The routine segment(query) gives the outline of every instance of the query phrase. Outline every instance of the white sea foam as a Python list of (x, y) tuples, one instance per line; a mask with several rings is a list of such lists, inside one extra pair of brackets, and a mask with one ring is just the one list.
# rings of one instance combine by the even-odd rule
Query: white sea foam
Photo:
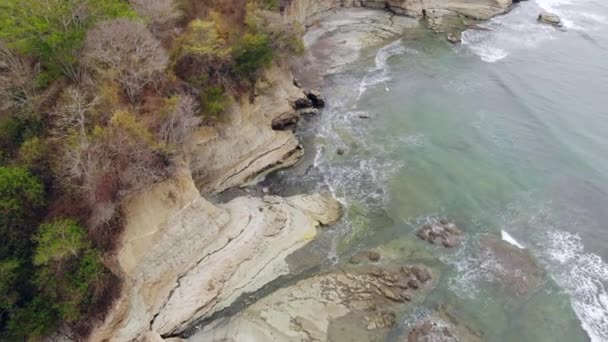
[(542, 42), (554, 38), (556, 31), (552, 26), (536, 24), (536, 15), (527, 8), (521, 7), (529, 5), (520, 5), (511, 12), (503, 16), (497, 17), (485, 23), (483, 26), (489, 30), (470, 29), (463, 32), (462, 39), (462, 45), (472, 52), (480, 57), (484, 62), (493, 63), (502, 60), (509, 56), (512, 52), (525, 48), (533, 48), (537, 46)]
[(581, 321), (583, 327), (588, 334), (592, 342), (608, 341), (608, 295), (606, 288), (608, 281), (608, 265), (597, 255), (585, 251), (580, 236), (570, 233), (556, 230), (548, 233), (547, 238), (548, 245), (544, 247), (547, 266), (555, 280), (570, 296), (573, 309)]
[(391, 57), (403, 54), (407, 52), (412, 53), (417, 53), (416, 50), (406, 48), (402, 43), (401, 38), (385, 46), (378, 51), (375, 57), (375, 66), (368, 72), (366, 74), (360, 82), (358, 98), (360, 98), (370, 86), (373, 86), (381, 83), (385, 83), (385, 90), (390, 92), (390, 88), (387, 82), (391, 79), (389, 74), (388, 61)]
[(525, 249), (526, 248), (522, 245), (512, 237), (509, 233), (504, 230), (501, 230), (501, 236), (502, 240), (508, 243), (521, 249)]

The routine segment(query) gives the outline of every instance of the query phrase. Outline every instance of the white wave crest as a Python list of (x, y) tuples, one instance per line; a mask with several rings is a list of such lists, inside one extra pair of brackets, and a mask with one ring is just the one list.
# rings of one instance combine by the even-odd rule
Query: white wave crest
[(608, 295), (606, 288), (608, 281), (608, 265), (597, 255), (585, 252), (580, 236), (571, 233), (560, 231), (553, 231), (548, 234), (547, 259), (547, 263), (556, 282), (569, 294), (573, 308), (580, 320), (583, 328), (588, 334), (592, 342), (608, 341)]
[(403, 54), (407, 52), (413, 53), (417, 53), (417, 50), (409, 49), (403, 46), (401, 38), (385, 46), (378, 51), (375, 57), (375, 65), (363, 78), (360, 83), (358, 98), (360, 98), (370, 86), (373, 86), (384, 82), (386, 91), (390, 91), (390, 89), (386, 83), (391, 79), (389, 75), (388, 61), (391, 57)]

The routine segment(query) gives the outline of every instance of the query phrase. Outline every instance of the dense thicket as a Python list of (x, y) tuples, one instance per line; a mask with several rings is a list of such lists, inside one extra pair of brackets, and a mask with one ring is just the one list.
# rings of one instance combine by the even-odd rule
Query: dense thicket
[(21, 340), (34, 339), (58, 332), (85, 336), (94, 322), (101, 318), (119, 291), (119, 280), (104, 264), (104, 255), (111, 253), (121, 226), (121, 206), (126, 198), (170, 176), (182, 153), (182, 147), (193, 130), (201, 125), (214, 123), (234, 100), (248, 94), (265, 68), (278, 59), (301, 51), (300, 33), (277, 12), (278, 0), (2, 0), (0, 4), (0, 340)]

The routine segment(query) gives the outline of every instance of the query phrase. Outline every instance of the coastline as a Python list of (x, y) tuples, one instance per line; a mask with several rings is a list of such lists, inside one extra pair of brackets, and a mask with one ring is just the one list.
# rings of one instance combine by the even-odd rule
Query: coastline
[[(304, 195), (285, 199), (274, 196), (256, 197), (238, 197), (227, 203), (214, 204), (203, 198), (232, 188), (254, 183), (272, 171), (296, 164), (303, 154), (302, 148), (292, 130), (273, 130), (270, 125), (274, 119), (294, 111), (294, 102), (306, 97), (302, 90), (293, 84), (293, 78), (285, 67), (273, 66), (256, 88), (257, 96), (252, 103), (242, 102), (233, 106), (226, 121), (215, 127), (207, 127), (196, 133), (188, 144), (189, 154), (179, 175), (130, 200), (127, 206), (126, 227), (116, 259), (115, 269), (126, 278), (123, 294), (106, 320), (92, 335), (93, 340), (168, 340), (179, 337), (195, 323), (210, 317), (290, 272), (285, 259), (314, 239), (317, 227), (334, 223), (340, 216), (339, 202), (324, 195)], [(346, 35), (329, 44), (325, 43), (308, 50), (308, 63), (319, 73), (309, 80), (299, 77), (305, 87), (320, 87), (319, 79), (339, 68), (339, 63), (349, 63), (347, 58), (322, 65), (314, 64), (325, 57), (314, 53), (348, 39), (365, 41), (358, 49), (376, 45), (415, 27), (419, 19), (439, 18), (415, 14), (416, 18), (394, 17), (391, 12), (373, 11), (378, 20), (362, 15), (372, 22), (366, 39), (348, 34), (349, 29), (341, 30), (331, 24), (323, 29)], [(317, 7), (324, 2), (296, 0), (284, 12), (312, 30), (321, 16), (339, 18), (341, 7), (361, 7), (362, 2), (329, 2), (330, 8)], [(367, 7), (382, 8), (397, 1), (367, 1)], [(445, 22), (432, 19), (431, 24), (438, 31)], [(349, 58), (358, 58), (356, 49), (347, 53)], [(457, 15), (460, 26), (464, 19)], [(210, 269), (216, 270), (209, 276)]]

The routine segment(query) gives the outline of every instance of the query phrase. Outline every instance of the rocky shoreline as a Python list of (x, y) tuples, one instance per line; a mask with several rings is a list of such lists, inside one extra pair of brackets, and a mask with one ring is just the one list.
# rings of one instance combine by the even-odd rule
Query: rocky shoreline
[[(257, 84), (254, 99), (233, 104), (224, 122), (202, 128), (191, 137), (186, 145), (187, 154), (182, 167), (176, 176), (129, 200), (125, 207), (125, 228), (118, 251), (112, 261), (114, 272), (123, 278), (122, 295), (103, 323), (94, 330), (91, 341), (151, 341), (176, 340), (201, 320), (209, 319), (239, 301), (291, 272), (286, 258), (313, 240), (319, 227), (334, 223), (341, 215), (340, 203), (323, 194), (302, 195), (286, 198), (273, 196), (255, 197), (238, 197), (226, 203), (214, 204), (204, 198), (228, 189), (255, 183), (270, 172), (296, 164), (304, 153), (292, 129), (302, 115), (315, 114), (316, 107), (322, 106), (319, 94), (306, 92), (296, 84), (286, 67), (273, 66)], [(345, 331), (361, 334), (387, 330), (395, 324), (395, 315), (416, 302), (432, 289), (436, 271), (421, 266), (398, 264), (386, 258), (370, 254), (347, 269), (319, 274), (300, 280), (291, 287), (282, 288), (263, 298), (233, 317), (209, 321), (203, 331), (205, 335), (193, 335), (192, 341), (213, 341), (243, 335), (259, 341), (322, 340)], [(305, 87), (318, 88), (324, 76), (338, 70), (340, 65), (356, 59), (360, 50), (401, 35), (407, 30), (418, 26), (420, 18), (437, 30), (448, 28), (455, 20), (485, 19), (508, 10), (511, 0), (445, 1), (414, 2), (409, 0), (365, 1), (292, 0), (283, 2), (285, 14), (319, 35), (307, 41), (307, 55), (298, 63), (299, 79)], [(344, 7), (382, 8), (390, 11), (353, 10), (345, 14), (336, 10)], [(296, 301), (284, 301), (287, 297), (300, 294)], [(337, 57), (327, 59), (326, 53), (342, 53)], [(318, 21), (330, 14), (329, 21), (324, 24)]]

